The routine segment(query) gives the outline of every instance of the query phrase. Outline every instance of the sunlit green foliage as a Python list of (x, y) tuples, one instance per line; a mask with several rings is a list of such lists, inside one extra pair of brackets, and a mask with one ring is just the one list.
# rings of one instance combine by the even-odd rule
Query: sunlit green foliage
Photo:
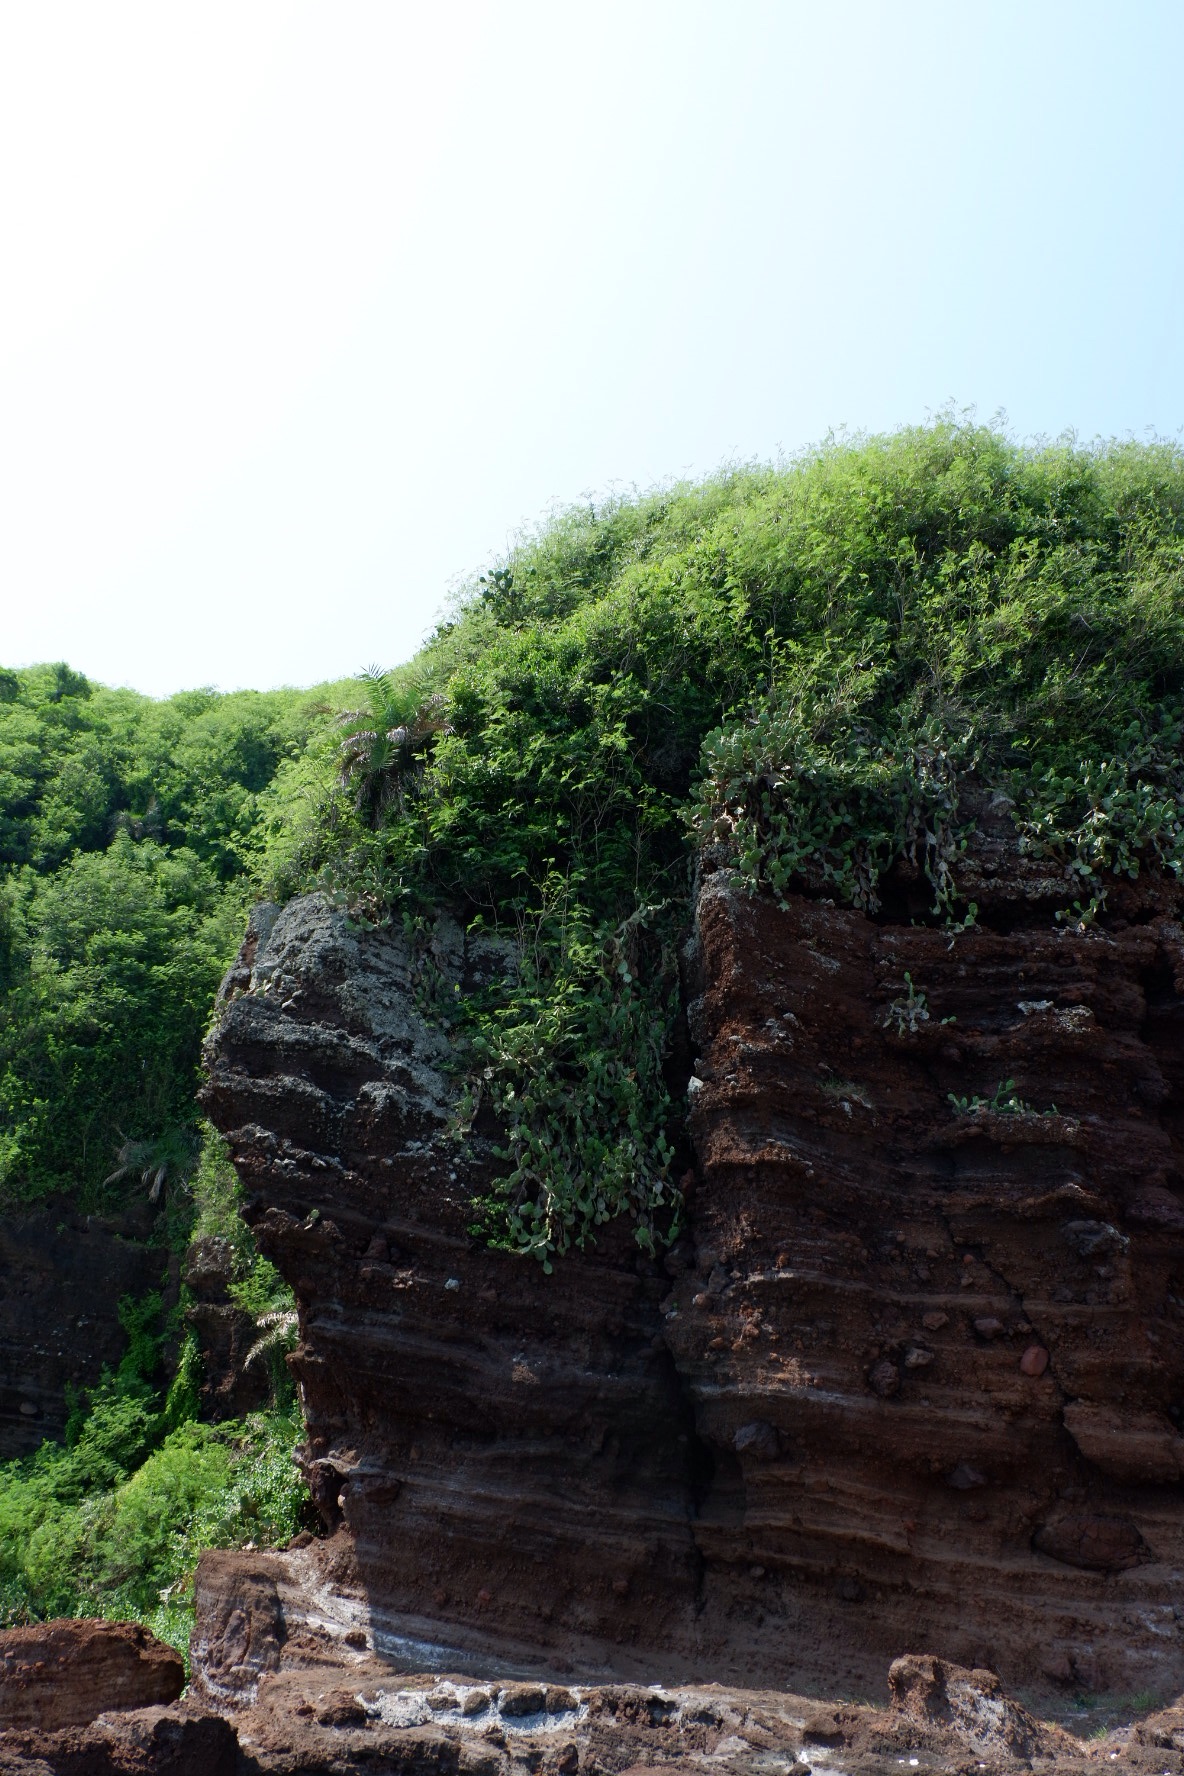
[(306, 1522), (309, 1499), (290, 1457), (301, 1428), (294, 1405), (254, 1414), (244, 1421), (213, 1426), (196, 1422), (196, 1352), (187, 1340), (172, 1386), (162, 1395), (160, 1297), (122, 1305), (129, 1346), (116, 1374), (106, 1375), (73, 1414), (63, 1444), (47, 1442), (31, 1457), (0, 1466), (0, 1625), (74, 1614), (139, 1619), (184, 1651), (192, 1623), (192, 1577), (199, 1555), (208, 1547), (283, 1544)]
[(310, 735), (330, 721), (324, 693), (186, 693), (163, 702), (97, 686), (62, 665), (0, 675), (0, 1200), (13, 1201), (65, 1188), (93, 1204), (117, 1186), (125, 1192), (142, 1187), (128, 1155), (179, 1154), (192, 1123), (196, 1057), (218, 980), (238, 942), (257, 858), (263, 806), (282, 821), (275, 785), (279, 767), (302, 756)]
[[(957, 860), (967, 783), (1006, 788), (1027, 844), (1072, 864), (1092, 905), (1111, 871), (1184, 867), (1184, 783), (1180, 745), (1184, 672), (1184, 455), (1171, 443), (1018, 447), (997, 432), (949, 417), (885, 438), (833, 441), (782, 468), (742, 468), (693, 485), (562, 513), (474, 586), (416, 660), (390, 677), (402, 711), (430, 706), (434, 719), (381, 808), (356, 787), (322, 792), (319, 816), (271, 858), (281, 887), (321, 880), (369, 917), (417, 920), (439, 903), (515, 937), (524, 962), (517, 983), (454, 1016), (459, 1064), (502, 1114), (507, 1172), (485, 1232), (540, 1257), (586, 1237), (607, 1214), (632, 1213), (644, 1243), (670, 1206), (673, 1123), (655, 1055), (667, 1039), (672, 945), (685, 922), (691, 846), (700, 843), (776, 894), (798, 885), (874, 909), (883, 872), (908, 851), (929, 875), (934, 918), (959, 918)], [(623, 1002), (616, 946), (644, 921)]]

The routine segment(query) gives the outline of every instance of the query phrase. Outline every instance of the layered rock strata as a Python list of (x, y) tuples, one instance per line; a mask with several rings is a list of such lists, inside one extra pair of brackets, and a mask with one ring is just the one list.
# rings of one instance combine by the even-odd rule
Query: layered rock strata
[(138, 1623), (61, 1619), (0, 1631), (0, 1729), (29, 1728), (51, 1730), (88, 1724), (106, 1709), (130, 1709), (177, 1700), (185, 1684), (184, 1662), (179, 1655)]
[(958, 934), (873, 920), (816, 902), (752, 899), (721, 873), (704, 882), (691, 957), (691, 1025), (700, 1053), (690, 1101), (699, 1176), (693, 1206), (698, 1274), (677, 1283), (665, 1335), (717, 1459), (714, 1483), (696, 1522), (708, 1603), (746, 1563), (761, 1576), (750, 1607), (787, 1613), (811, 1594), (848, 1600), (850, 1635), (884, 1647), (923, 1644), (1021, 1680), (1176, 1693), (1184, 1673), (1180, 1580), (1184, 1548), (1179, 1482), (1184, 1460), (1184, 1207), (1181, 1203), (1184, 955), (1180, 925), (1161, 913), (1107, 931), (1056, 927), (1043, 909), (1043, 883), (1017, 865), (981, 895), (980, 929)]
[(559, 1683), (508, 1676), (502, 1668), (410, 1670), (378, 1655), (358, 1621), (357, 1600), (323, 1590), (317, 1549), (287, 1556), (207, 1555), (197, 1579), (202, 1624), (195, 1649), (227, 1678), (235, 1674), (234, 1699), (217, 1715), (200, 1694), (170, 1706), (107, 1711), (83, 1729), (0, 1729), (0, 1769), (10, 1776), (353, 1776), (379, 1771), (433, 1776), (607, 1776), (613, 1772), (700, 1772), (704, 1776), (767, 1776), (771, 1770), (833, 1768), (861, 1776), (897, 1776), (902, 1767), (1015, 1776), (1035, 1770), (1049, 1776), (1075, 1776), (1117, 1760), (1139, 1776), (1180, 1776), (1177, 1710), (1134, 1723), (1079, 1715), (1074, 1734), (1016, 1704), (990, 1671), (961, 1669), (933, 1657), (903, 1657), (888, 1672), (889, 1707), (822, 1703), (794, 1693), (710, 1686)]
[(230, 1141), (259, 1243), (297, 1290), (302, 1340), (293, 1361), (308, 1419), (305, 1471), (328, 1528), (327, 1583), (364, 1598), (373, 1646), (438, 1642), (463, 1655), (511, 1642), (548, 1668), (784, 1684), (792, 1677), (877, 1685), (890, 1657), (912, 1645), (1028, 1683), (1175, 1693), (1184, 1678), (1180, 1414), (1184, 1406), (1184, 950), (1171, 883), (1135, 884), (1112, 900), (1106, 929), (1053, 918), (1074, 900), (1072, 882), (1020, 856), (1005, 805), (994, 805), (962, 870), (979, 904), (979, 926), (954, 934), (925, 919), (926, 884), (900, 873), (876, 918), (800, 897), (781, 905), (747, 894), (724, 870), (705, 876), (687, 959), (688, 1016), (697, 1061), (689, 1092), (696, 1163), (687, 1239), (658, 1266), (635, 1254), (621, 1228), (553, 1273), (485, 1249), (469, 1235), (470, 1203), (491, 1176), (493, 1127), (459, 1133), (448, 1039), (432, 1007), (508, 964), (442, 919), (426, 956), (311, 897), (257, 914), (210, 1046), (209, 1112)]
[(295, 1288), (300, 1310), (300, 1345), (292, 1360), (307, 1421), (305, 1465), (313, 1495), (329, 1528), (345, 1527), (338, 1581), (361, 1583), (394, 1637), (438, 1623), (484, 1647), (505, 1636), (537, 1647), (563, 1639), (593, 1650), (680, 1643), (694, 1623), (701, 1570), (692, 1526), (695, 1432), (661, 1328), (660, 1303), (670, 1288), (662, 1266), (638, 1256), (624, 1228), (612, 1229), (595, 1252), (546, 1276), (538, 1265), (489, 1251), (470, 1235), (471, 1201), (491, 1176), (490, 1130), (456, 1134), (457, 1087), (446, 1034), (419, 1009), (436, 989), (472, 991), (507, 955), (441, 920), (428, 955), (416, 959), (393, 934), (353, 929), (344, 914), (313, 895), (255, 921), (253, 959), (232, 973), (211, 1049), (207, 1109), (230, 1143), (258, 1244)]

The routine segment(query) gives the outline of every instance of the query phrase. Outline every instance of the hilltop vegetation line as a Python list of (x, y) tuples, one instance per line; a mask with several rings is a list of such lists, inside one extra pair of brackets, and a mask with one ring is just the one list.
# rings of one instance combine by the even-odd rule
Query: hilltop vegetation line
[(1019, 447), (997, 432), (947, 418), (884, 438), (832, 442), (783, 467), (736, 468), (701, 483), (562, 512), (474, 585), (417, 658), (395, 673), (370, 675), (370, 715), (354, 726), (337, 787), (276, 867), (292, 886), (318, 878), (374, 919), (400, 918), (413, 935), (437, 904), (515, 935), (521, 959), (518, 978), (476, 1003), (436, 1002), (453, 1028), (471, 1109), (492, 1101), (505, 1131), (505, 1173), (473, 1223), (487, 1239), (550, 1260), (615, 1215), (630, 1214), (645, 1246), (677, 1227), (680, 1118), (666, 1064), (676, 1012), (674, 947), (687, 922), (691, 858), (703, 846), (766, 893), (802, 887), (875, 912), (884, 875), (902, 856), (919, 866), (931, 897), (919, 916), (964, 925), (975, 917), (957, 885), (967, 787), (986, 782), (1011, 794), (1023, 845), (1069, 863), (1080, 885), (1073, 914), (1104, 919), (1108, 880), (1154, 866), (1179, 875), (1184, 865), (1184, 454), (1169, 442)]
[(318, 885), (344, 898), (358, 918), (397, 921), (415, 941), (438, 906), (513, 934), (522, 960), (515, 981), (471, 1005), (423, 977), (452, 1032), (470, 1110), (492, 1103), (505, 1131), (505, 1175), (473, 1220), (485, 1237), (549, 1260), (617, 1213), (633, 1215), (643, 1245), (663, 1236), (677, 1218), (678, 1114), (666, 1065), (674, 1007), (673, 945), (686, 919), (690, 857), (705, 845), (774, 895), (800, 885), (874, 911), (884, 871), (909, 853), (930, 883), (933, 919), (968, 919), (956, 882), (965, 785), (986, 779), (1012, 796), (1024, 843), (1072, 862), (1087, 913), (1104, 916), (1107, 877), (1155, 866), (1183, 868), (1184, 455), (1170, 442), (1020, 447), (996, 431), (947, 417), (888, 437), (833, 441), (784, 466), (730, 469), (701, 483), (561, 511), (459, 595), (452, 615), (408, 665), (315, 693), (188, 693), (161, 703), (91, 685), (61, 665), (0, 679), (0, 1193), (10, 1201), (64, 1188), (90, 1202), (185, 1166), (199, 1038), (250, 898)]

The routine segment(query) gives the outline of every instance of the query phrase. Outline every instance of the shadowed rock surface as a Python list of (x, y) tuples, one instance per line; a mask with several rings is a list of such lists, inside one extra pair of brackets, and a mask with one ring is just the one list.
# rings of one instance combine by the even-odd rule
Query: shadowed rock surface
[(770, 1771), (832, 1769), (860, 1776), (896, 1776), (901, 1767), (1008, 1775), (1033, 1770), (1054, 1776), (1121, 1764), (1142, 1776), (1182, 1769), (1168, 1713), (1084, 1743), (1054, 1723), (1040, 1720), (1003, 1694), (995, 1673), (962, 1669), (931, 1658), (906, 1658), (893, 1667), (894, 1703), (887, 1709), (856, 1703), (823, 1704), (798, 1694), (711, 1686), (559, 1685), (469, 1674), (398, 1672), (359, 1647), (346, 1663), (294, 1662), (263, 1680), (256, 1701), (227, 1720), (189, 1704), (103, 1716), (88, 1729), (57, 1733), (0, 1735), (0, 1766), (8, 1776), (296, 1776), (356, 1776), (375, 1771), (454, 1776), (616, 1776), (617, 1772), (692, 1771), (754, 1776)]
[[(490, 1129), (456, 1140), (447, 1038), (416, 1009), (422, 985), (402, 940), (382, 931), (352, 931), (345, 915), (314, 895), (289, 904), (260, 945), (244, 992), (231, 988), (211, 1048), (207, 1109), (226, 1135), (250, 1201), (247, 1212), (260, 1247), (296, 1289), (302, 1338), (293, 1359), (308, 1425), (305, 1471), (327, 1526), (344, 1526), (342, 1576), (361, 1585), (381, 1611), (449, 1625), (488, 1649), (513, 1621), (515, 1638), (540, 1647), (561, 1639), (649, 1650), (693, 1638), (700, 1568), (692, 1527), (698, 1444), (662, 1332), (661, 1302), (670, 1287), (661, 1265), (639, 1257), (624, 1226), (611, 1228), (596, 1252), (545, 1277), (540, 1266), (486, 1250), (469, 1235), (470, 1200), (491, 1172)], [(488, 972), (508, 965), (503, 948), (466, 943), (458, 927), (440, 921), (429, 960), (448, 986), (472, 990)]]
[(846, 1771), (855, 1776), (895, 1776), (902, 1766), (938, 1772), (1065, 1773), (1120, 1766), (1141, 1776), (1179, 1776), (1184, 1767), (1178, 1709), (1090, 1732), (1086, 1719), (1076, 1735), (1015, 1702), (990, 1670), (961, 1668), (931, 1656), (904, 1656), (889, 1671), (889, 1706), (719, 1685), (556, 1682), (507, 1671), (505, 1664), (449, 1666), (449, 1648), (403, 1645), (402, 1663), (383, 1656), (366, 1625), (364, 1600), (335, 1588), (325, 1548), (314, 1545), (279, 1555), (211, 1554), (199, 1569), (195, 1659), (221, 1673), (220, 1714), (202, 1684), (181, 1704), (104, 1713), (84, 1729), (0, 1731), (0, 1769), (8, 1776), (353, 1776), (376, 1771), (461, 1776), (608, 1776), (645, 1770), (752, 1776), (789, 1769)]
[(125, 1296), (139, 1297), (163, 1283), (164, 1255), (143, 1243), (151, 1229), (152, 1210), (145, 1200), (140, 1213), (111, 1219), (80, 1215), (70, 1204), (54, 1203), (0, 1217), (0, 1461), (31, 1453), (47, 1437), (61, 1437), (66, 1421), (67, 1384), (79, 1389), (96, 1384), (104, 1366), (115, 1367), (127, 1342), (118, 1320), (118, 1302)]

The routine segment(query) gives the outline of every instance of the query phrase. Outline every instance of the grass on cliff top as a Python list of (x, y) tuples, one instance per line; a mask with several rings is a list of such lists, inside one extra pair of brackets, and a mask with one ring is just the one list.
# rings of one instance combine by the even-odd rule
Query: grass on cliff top
[(735, 468), (699, 484), (562, 511), (465, 592), (455, 612), (408, 667), (369, 679), (369, 705), (348, 728), (339, 785), (325, 787), (335, 757), (328, 737), (291, 765), (317, 804), (305, 828), (274, 824), (264, 843), (281, 892), (320, 881), (371, 918), (401, 917), (412, 934), (438, 904), (517, 937), (522, 969), (513, 987), (450, 1011), (449, 984), (424, 973), (423, 989), (454, 1024), (472, 1110), (492, 1102), (506, 1131), (504, 1178), (477, 1214), (487, 1238), (549, 1260), (616, 1214), (631, 1214), (645, 1246), (677, 1223), (678, 1122), (663, 1073), (674, 1009), (673, 943), (686, 921), (691, 851), (704, 844), (776, 895), (799, 886), (874, 910), (883, 871), (907, 852), (929, 877), (934, 919), (966, 919), (956, 871), (967, 783), (1006, 788), (1026, 845), (1069, 862), (1095, 912), (1112, 873), (1184, 866), (1184, 784), (1180, 751), (1184, 662), (1184, 454), (1171, 442), (1018, 446), (1000, 432), (947, 417), (885, 437), (832, 441), (784, 466)]

